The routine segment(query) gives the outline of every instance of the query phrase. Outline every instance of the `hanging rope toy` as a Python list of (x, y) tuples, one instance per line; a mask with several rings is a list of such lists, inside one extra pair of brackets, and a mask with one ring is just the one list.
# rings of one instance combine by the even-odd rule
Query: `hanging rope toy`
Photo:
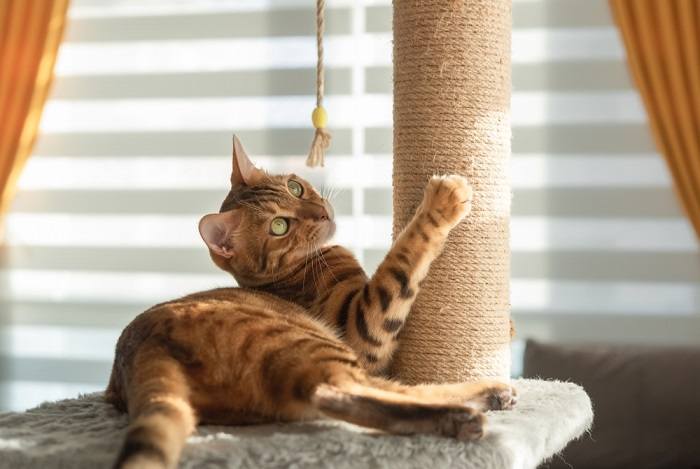
[(306, 163), (308, 167), (324, 166), (324, 159), (325, 151), (330, 147), (331, 137), (330, 133), (326, 130), (327, 120), (327, 113), (323, 106), (324, 84), (323, 43), (324, 21), (325, 0), (317, 0), (316, 15), (317, 60), (316, 77), (316, 106), (312, 113), (312, 123), (315, 129), (315, 133)]

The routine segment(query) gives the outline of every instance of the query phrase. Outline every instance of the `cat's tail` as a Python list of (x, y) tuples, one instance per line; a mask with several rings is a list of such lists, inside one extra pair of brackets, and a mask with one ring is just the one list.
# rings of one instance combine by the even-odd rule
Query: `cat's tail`
[(132, 392), (129, 396), (128, 408), (131, 420), (122, 446), (113, 467), (117, 469), (169, 469), (175, 467), (187, 436), (194, 430), (196, 423), (194, 411), (188, 400), (188, 389), (184, 375), (178, 363), (169, 359), (154, 358), (149, 362), (135, 368), (139, 372), (130, 380), (129, 388)]
[(478, 409), (469, 406), (436, 401), (413, 393), (411, 386), (403, 386), (381, 379), (372, 378), (366, 381), (345, 380), (331, 384), (323, 383), (316, 388), (312, 396), (312, 404), (327, 416), (358, 425), (396, 434), (432, 434), (457, 438), (465, 441), (479, 439), (483, 434), (484, 416)]

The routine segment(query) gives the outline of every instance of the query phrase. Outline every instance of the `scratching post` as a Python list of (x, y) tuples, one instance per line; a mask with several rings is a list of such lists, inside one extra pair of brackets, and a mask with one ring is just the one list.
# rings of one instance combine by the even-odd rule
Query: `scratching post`
[(474, 189), (473, 211), (451, 234), (443, 254), (432, 266), (401, 336), (393, 372), (404, 382), (451, 382), (483, 377), (508, 377), (510, 370), (509, 275), (510, 271), (509, 232), (510, 192), (508, 177), (511, 135), (509, 118), (511, 83), (510, 60), (511, 0), (395, 0), (393, 5), (394, 59), (394, 153), (393, 173), (394, 237), (402, 230), (420, 202), (428, 178), (435, 174), (462, 174), (468, 178)]

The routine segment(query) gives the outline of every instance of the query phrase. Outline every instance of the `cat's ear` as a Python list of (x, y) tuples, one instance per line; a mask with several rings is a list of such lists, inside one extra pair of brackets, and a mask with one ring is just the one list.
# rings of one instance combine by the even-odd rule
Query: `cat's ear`
[(263, 180), (266, 176), (265, 172), (257, 168), (250, 160), (239, 139), (234, 134), (233, 141), (233, 149), (231, 183), (233, 189), (239, 186), (252, 186), (257, 184)]
[(240, 214), (235, 210), (231, 211), (206, 215), (199, 221), (199, 231), (202, 238), (210, 250), (222, 257), (229, 258), (233, 257), (235, 250), (233, 237), (236, 230), (239, 226), (241, 222)]

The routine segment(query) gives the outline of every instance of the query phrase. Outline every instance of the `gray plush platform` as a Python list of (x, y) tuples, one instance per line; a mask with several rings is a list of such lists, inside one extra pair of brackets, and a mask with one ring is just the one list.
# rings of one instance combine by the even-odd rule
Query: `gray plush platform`
[[(582, 435), (591, 426), (593, 415), (590, 399), (580, 386), (569, 383), (517, 379), (514, 383), (519, 392), (519, 402), (514, 411), (490, 412), (486, 436), (477, 443), (464, 443), (442, 438), (423, 436), (403, 437), (377, 434), (349, 425), (325, 421), (300, 424), (272, 425), (252, 427), (200, 427), (196, 435), (190, 438), (181, 460), (181, 468), (447, 468), (531, 468), (563, 449), (569, 441)], [(0, 413), (0, 468), (103, 468), (109, 466), (120, 445), (127, 423), (127, 417), (102, 401), (100, 392), (54, 403), (47, 403), (23, 413)]]

